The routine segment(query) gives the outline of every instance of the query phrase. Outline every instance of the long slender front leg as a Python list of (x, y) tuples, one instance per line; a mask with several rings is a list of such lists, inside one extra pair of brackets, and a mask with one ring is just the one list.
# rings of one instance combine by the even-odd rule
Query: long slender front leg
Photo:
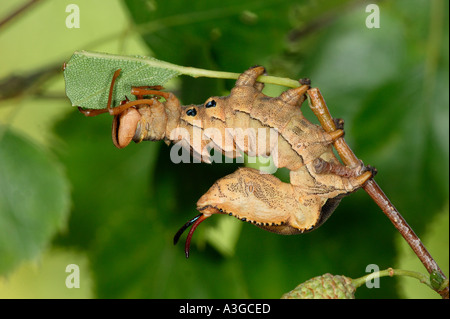
[[(126, 110), (132, 107), (143, 104), (144, 105), (151, 105), (154, 103), (154, 99), (138, 99), (134, 101), (130, 101), (127, 99), (123, 101), (120, 105), (116, 107), (112, 107), (112, 95), (116, 79), (120, 75), (121, 69), (115, 70), (115, 72), (111, 81), (107, 105), (104, 109), (83, 109), (82, 107), (78, 107), (78, 110), (86, 116), (90, 117), (99, 115), (107, 112), (114, 116), (118, 115), (122, 113)], [(158, 89), (163, 87), (159, 86), (155, 86), (153, 87), (145, 87), (148, 88), (153, 88)], [(161, 93), (162, 92), (156, 91), (151, 92)], [(132, 92), (132, 94), (137, 95)]]
[(146, 95), (152, 95), (161, 96), (165, 98), (166, 99), (168, 99), (170, 94), (169, 92), (165, 92), (159, 91), (165, 88), (164, 87), (159, 85), (155, 85), (157, 86), (148, 86), (132, 87), (131, 92), (133, 95), (141, 97), (141, 98)]
[[(108, 100), (106, 108), (102, 109), (98, 109), (94, 110), (90, 109), (84, 109), (78, 106), (78, 110), (86, 116), (95, 116), (108, 112), (112, 109), (111, 107), (112, 99), (112, 95), (116, 79), (120, 75), (121, 69), (117, 69), (114, 73), (113, 77), (111, 81), (110, 88), (108, 96)], [(128, 102), (128, 98), (126, 101)]]
[[(116, 79), (120, 75), (121, 69), (115, 70), (115, 72), (111, 81), (107, 105), (105, 109), (97, 109), (95, 110), (78, 108), (80, 112), (87, 116), (96, 116), (107, 112), (114, 116), (112, 127), (112, 138), (114, 145), (118, 148), (122, 148), (128, 145), (135, 135), (137, 126), (142, 117), (140, 113), (136, 110), (135, 106), (152, 105), (157, 101), (155, 98), (151, 99), (144, 99), (140, 98), (134, 101), (129, 101), (127, 97), (118, 107), (112, 107), (112, 95)], [(153, 87), (145, 87), (145, 89), (151, 88), (158, 89), (163, 88), (159, 86)]]

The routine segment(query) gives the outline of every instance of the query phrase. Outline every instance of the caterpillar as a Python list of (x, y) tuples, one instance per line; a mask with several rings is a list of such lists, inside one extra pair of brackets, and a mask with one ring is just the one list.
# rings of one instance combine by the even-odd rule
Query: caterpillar
[(126, 147), (130, 142), (155, 141), (163, 140), (168, 145), (172, 143), (188, 150), (198, 162), (211, 163), (211, 149), (232, 158), (240, 157), (243, 153), (253, 156), (273, 157), (275, 168), (288, 168), (290, 181), (286, 183), (274, 176), (252, 168), (244, 167), (216, 181), (211, 187), (197, 202), (197, 209), (200, 213), (181, 227), (174, 237), (175, 245), (186, 228), (191, 227), (186, 240), (185, 253), (188, 259), (191, 238), (198, 225), (213, 214), (226, 214), (278, 234), (298, 234), (310, 231), (322, 225), (334, 211), (343, 197), (361, 188), (374, 174), (374, 169), (368, 166), (349, 167), (341, 164), (333, 152), (332, 142), (344, 134), (342, 119), (336, 121), (338, 129), (328, 134), (321, 126), (312, 123), (303, 116), (301, 106), (307, 98), (310, 83), (308, 79), (301, 79), (299, 87), (286, 90), (277, 97), (269, 97), (262, 92), (264, 84), (256, 80), (266, 72), (263, 66), (255, 66), (240, 74), (228, 96), (214, 96), (207, 99), (203, 104), (183, 106), (173, 93), (162, 91), (162, 86), (132, 87), (131, 94), (136, 96), (136, 101), (125, 99), (119, 106), (111, 107), (112, 92), (116, 78), (120, 75), (120, 69), (115, 72), (112, 79), (107, 107), (99, 110), (78, 109), (88, 117), (107, 112), (113, 115), (112, 139), (115, 146), (119, 148)]

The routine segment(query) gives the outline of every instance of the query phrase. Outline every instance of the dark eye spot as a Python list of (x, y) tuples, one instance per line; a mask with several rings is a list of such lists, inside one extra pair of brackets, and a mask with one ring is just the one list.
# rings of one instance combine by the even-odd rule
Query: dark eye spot
[(186, 112), (187, 115), (190, 116), (196, 116), (197, 114), (197, 112), (195, 108), (191, 108), (193, 109), (188, 109)]
[(216, 101), (214, 100), (210, 100), (212, 101), (207, 102), (205, 105), (206, 108), (215, 107), (216, 105)]

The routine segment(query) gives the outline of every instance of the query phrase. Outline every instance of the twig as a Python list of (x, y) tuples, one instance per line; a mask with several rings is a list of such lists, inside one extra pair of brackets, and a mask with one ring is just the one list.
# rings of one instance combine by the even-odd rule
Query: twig
[[(313, 34), (325, 28), (325, 27), (329, 27), (344, 15), (364, 5), (361, 1), (356, 0), (351, 2), (344, 2), (335, 8), (329, 11), (326, 11), (300, 28), (294, 29), (288, 34), (288, 40), (292, 42), (302, 40), (306, 35)], [(379, 1), (373, 0), (374, 3), (379, 3)]]
[(397, 276), (405, 276), (415, 278), (421, 282), (425, 284), (432, 289), (434, 289), (430, 282), (429, 277), (422, 273), (408, 270), (388, 268), (384, 270), (379, 271), (360, 277), (361, 278), (352, 279), (352, 283), (355, 288), (357, 288), (365, 284), (366, 282), (376, 278), (388, 276), (390, 277)]
[(21, 95), (32, 95), (38, 93), (46, 83), (56, 75), (61, 73), (61, 66), (57, 65), (53, 66), (51, 65), (35, 71), (32, 71), (24, 75), (20, 74), (19, 75), (13, 74), (4, 78), (0, 79), (0, 101), (9, 99), (14, 98)]
[[(416, 254), (430, 274), (438, 272), (444, 280), (446, 278), (444, 274), (418, 237), (378, 185), (372, 178), (363, 187), (363, 188), (391, 221)], [(309, 98), (315, 102), (310, 104), (310, 107), (319, 120), (325, 131), (332, 132), (336, 130), (336, 125), (318, 88), (313, 88), (308, 91)], [(340, 138), (335, 141), (334, 145), (344, 164), (351, 167), (360, 165), (360, 162), (343, 138)], [(443, 298), (449, 298), (449, 288), (448, 287), (438, 292)]]
[[(89, 59), (102, 59), (114, 61), (115, 60), (133, 62), (137, 64), (140, 63), (150, 67), (154, 67), (164, 69), (175, 71), (182, 75), (187, 75), (195, 78), (202, 77), (225, 79), (237, 79), (241, 73), (226, 72), (222, 71), (216, 71), (192, 67), (181, 66), (168, 62), (151, 58), (135, 56), (116, 55), (90, 51), (77, 51), (73, 54)], [(299, 87), (299, 82), (288, 78), (261, 75), (258, 79), (260, 82), (279, 85), (289, 87)]]
[(3, 19), (0, 22), (0, 28), (1, 28), (16, 17), (20, 15), (20, 14), (24, 12), (28, 9), (33, 5), (40, 1), (41, 0), (31, 0), (29, 1), (14, 11), (12, 12)]

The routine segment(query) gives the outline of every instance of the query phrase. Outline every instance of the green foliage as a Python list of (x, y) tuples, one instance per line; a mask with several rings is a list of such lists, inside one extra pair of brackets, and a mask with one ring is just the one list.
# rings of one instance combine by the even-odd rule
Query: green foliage
[(356, 289), (351, 280), (353, 279), (343, 276), (326, 274), (312, 278), (296, 287), (291, 291), (283, 295), (281, 299), (353, 299), (355, 298), (354, 294)]
[[(64, 66), (64, 71), (66, 94), (74, 106), (79, 106), (90, 109), (101, 109), (107, 106), (113, 76), (111, 75), (120, 70), (119, 74), (114, 83), (111, 105), (115, 106), (114, 100), (122, 101), (130, 96), (129, 100), (136, 99), (130, 92), (132, 86), (163, 85), (169, 80), (182, 74), (194, 77), (204, 77), (231, 79), (237, 79), (240, 73), (214, 71), (190, 67), (185, 67), (148, 57), (140, 56), (124, 56), (88, 51), (75, 52)], [(257, 79), (262, 82), (292, 87), (299, 87), (299, 81), (290, 79), (263, 75)]]
[[(272, 55), (283, 51), (285, 37), (291, 26), (288, 18), (290, 9), (295, 2), (288, 0), (248, 1), (244, 2), (237, 0), (213, 1), (194, 1), (188, 4), (180, 1), (157, 1), (125, 0), (126, 7), (137, 26), (138, 31), (147, 45), (157, 58), (176, 64), (214, 70), (240, 72), (254, 65), (267, 65)], [(183, 78), (181, 87), (184, 103), (196, 103), (205, 99), (223, 89), (225, 84), (221, 81), (212, 81), (208, 79), (195, 79)]]
[(9, 274), (21, 261), (33, 258), (40, 255), (54, 234), (66, 224), (69, 208), (69, 187), (68, 182), (58, 162), (44, 150), (9, 130), (4, 132), (5, 128), (0, 126), (0, 232), (0, 274)]
[(255, 64), (264, 64), (271, 55), (280, 51), (283, 46), (284, 38), (290, 27), (288, 14), (293, 2), (288, 0), (247, 1), (243, 2), (238, 0), (210, 1), (195, 1), (189, 4), (178, 1), (152, 1), (150, 6), (148, 1), (134, 0), (124, 0), (126, 5), (144, 40), (157, 57), (169, 62), (182, 65), (191, 65), (213, 69), (240, 72)]
[(115, 84), (113, 94), (113, 99), (118, 96), (119, 101), (124, 100), (126, 96), (131, 99), (134, 97), (130, 94), (131, 86), (164, 85), (168, 80), (180, 74), (177, 71), (167, 67), (167, 63), (148, 57), (126, 57), (115, 55), (81, 51), (75, 53), (67, 63), (64, 72), (66, 87), (66, 94), (74, 106), (80, 106), (92, 109), (100, 109), (106, 107), (110, 90), (110, 86), (113, 75), (116, 70), (121, 69), (122, 76), (118, 77)]
[[(67, 188), (41, 182), (41, 166), (30, 164), (35, 156), (16, 156), (7, 163), (1, 153), (0, 170), (18, 183), (17, 188), (46, 193), (45, 200), (26, 203), (34, 208), (21, 215), (28, 224), (37, 219), (46, 231), (39, 248), (26, 256), (16, 247), (12, 249), (14, 261), (28, 259), (40, 253), (45, 245), (68, 251), (74, 249), (87, 256), (94, 296), (105, 298), (277, 298), (300, 283), (325, 273), (340, 274), (353, 278), (363, 276), (367, 264), (377, 264), (382, 269), (401, 264), (405, 254), (399, 254), (397, 232), (380, 210), (362, 190), (344, 199), (330, 220), (314, 232), (297, 236), (280, 236), (224, 216), (215, 216), (201, 225), (194, 236), (189, 261), (184, 258), (183, 236), (177, 246), (172, 245), (173, 234), (189, 219), (196, 215), (195, 202), (218, 178), (235, 171), (237, 164), (174, 164), (170, 162), (169, 149), (164, 143), (146, 142), (118, 150), (112, 145), (110, 132), (111, 116), (105, 115), (89, 119), (78, 113), (64, 100), (55, 108), (73, 111), (62, 119), (48, 120), (58, 141), (47, 139), (53, 154), (40, 153), (47, 166), (47, 178), (58, 180), (62, 165), (71, 188), (71, 210), (67, 228), (62, 230), (63, 212), (57, 218), (48, 212), (45, 205), (63, 204)], [(448, 136), (448, 3), (443, 1), (410, 1), (380, 2), (381, 29), (367, 29), (365, 4), (352, 1), (193, 1), (189, 2), (125, 0), (123, 7), (134, 25), (133, 30), (121, 30), (115, 37), (124, 48), (132, 34), (139, 34), (145, 46), (143, 52), (124, 52), (111, 45), (109, 53), (154, 55), (157, 59), (181, 65), (214, 70), (240, 72), (255, 64), (263, 64), (270, 75), (295, 78), (309, 77), (324, 95), (333, 116), (345, 119), (346, 139), (360, 159), (378, 168), (376, 180), (420, 237), (434, 233), (436, 225), (430, 223), (439, 212), (448, 216), (449, 155)], [(208, 96), (227, 94), (234, 81), (181, 76), (166, 84), (185, 104), (203, 102)], [(100, 89), (92, 100), (71, 102), (85, 106), (104, 107), (112, 74), (116, 68), (127, 68), (122, 62), (92, 71), (71, 61), (67, 70), (82, 70), (94, 83), (73, 83), (90, 91), (97, 82)], [(379, 289), (359, 288), (355, 298), (393, 298), (402, 296), (396, 278), (383, 280)], [(448, 260), (448, 226), (441, 223), (440, 236), (429, 249), (435, 257)], [(152, 85), (151, 79), (130, 77), (129, 81), (118, 86), (114, 98), (119, 101), (129, 85)], [(21, 139), (8, 137), (9, 133), (0, 138), (0, 146), (7, 142), (15, 153), (25, 144)], [(93, 50), (98, 48), (64, 46), (66, 59), (79, 49)], [(19, 163), (23, 170), (1, 170), (10, 161)], [(0, 200), (0, 222), (5, 221), (5, 199), (4, 195)], [(19, 238), (27, 238), (30, 229), (19, 228), (15, 234)], [(9, 192), (14, 189), (1, 177), (0, 189)], [(1, 232), (0, 247), (14, 243)], [(431, 290), (424, 285), (414, 282), (407, 289)], [(106, 13), (103, 7), (91, 17), (96, 22)], [(278, 95), (281, 89), (267, 86), (267, 94)], [(23, 104), (31, 104), (43, 97), (33, 95)], [(309, 119), (315, 120), (305, 104), (302, 109)], [(63, 80), (61, 75), (57, 80), (62, 93)], [(51, 237), (58, 229), (61, 233), (50, 243)], [(55, 197), (50, 200), (47, 191), (52, 191)], [(39, 135), (41, 129), (35, 129), (32, 134)], [(90, 44), (97, 39), (86, 37)], [(442, 268), (448, 276), (448, 265)], [(228, 246), (220, 246), (226, 239)]]

